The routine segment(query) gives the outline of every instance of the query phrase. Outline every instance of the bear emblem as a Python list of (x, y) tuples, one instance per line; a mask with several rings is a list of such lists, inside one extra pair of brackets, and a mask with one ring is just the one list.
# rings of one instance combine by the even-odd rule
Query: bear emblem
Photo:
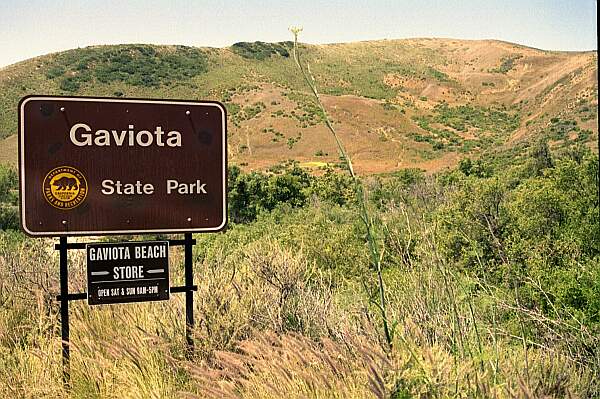
[(78, 183), (76, 179), (65, 176), (61, 177), (61, 178), (54, 180), (52, 184), (57, 187), (57, 191), (60, 190), (77, 190), (78, 188)]
[(59, 166), (47, 173), (42, 184), (44, 198), (52, 206), (58, 209), (65, 210), (73, 209), (82, 203), (86, 198), (88, 190), (86, 178), (79, 170), (69, 166)]

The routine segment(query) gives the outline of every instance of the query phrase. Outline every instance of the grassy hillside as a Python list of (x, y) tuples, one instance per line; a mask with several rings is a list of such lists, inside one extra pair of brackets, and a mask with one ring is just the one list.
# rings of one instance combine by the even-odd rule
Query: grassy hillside
[[(594, 54), (546, 52), (501, 42), (420, 39), (302, 47), (302, 54), (318, 81), (324, 106), (363, 177), (355, 180), (336, 167), (341, 163), (320, 107), (309, 94), (292, 61), (288, 43), (240, 43), (226, 49), (133, 45), (86, 48), (37, 58), (0, 70), (3, 141), (0, 167), (0, 398), (386, 398), (600, 398), (600, 205), (598, 196), (597, 105)], [(176, 293), (166, 302), (89, 307), (84, 301), (71, 303), (71, 388), (61, 383), (58, 258), (51, 239), (30, 239), (18, 231), (18, 177), (15, 165), (15, 107), (19, 96), (32, 92), (133, 97), (211, 98), (223, 101), (229, 109), (230, 159), (228, 182), (228, 230), (217, 234), (197, 234), (193, 258), (196, 284), (194, 350), (186, 350), (183, 297)], [(83, 251), (71, 251), (69, 261), (70, 292), (86, 291), (86, 261)], [(170, 256), (171, 284), (183, 284), (182, 249), (174, 248)], [(111, 241), (143, 238), (111, 236)]]
[[(303, 54), (318, 82), (325, 104), (356, 162), (359, 173), (389, 172), (410, 166), (435, 171), (456, 165), (464, 156), (478, 157), (542, 136), (549, 139), (552, 148), (562, 148), (574, 143), (597, 146), (597, 104), (596, 57), (594, 53), (567, 53), (543, 51), (497, 41), (466, 41), (443, 39), (413, 39), (325, 45), (303, 45)], [(35, 58), (0, 70), (0, 137), (8, 137), (16, 133), (16, 104), (22, 96), (32, 93), (129, 97), (207, 99), (223, 101), (229, 110), (229, 152), (231, 161), (251, 169), (265, 169), (287, 159), (296, 159), (307, 166), (338, 162), (337, 150), (320, 122), (322, 117), (290, 60), (290, 43), (241, 43), (224, 49), (141, 45), (95, 46)], [(13, 141), (2, 142), (3, 154), (14, 152)]]

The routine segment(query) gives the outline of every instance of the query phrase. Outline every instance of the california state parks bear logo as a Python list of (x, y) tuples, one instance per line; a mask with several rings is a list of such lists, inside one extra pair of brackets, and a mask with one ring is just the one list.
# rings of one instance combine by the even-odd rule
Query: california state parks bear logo
[(87, 182), (83, 174), (78, 170), (69, 166), (61, 166), (51, 170), (45, 177), (43, 183), (43, 193), (46, 200), (49, 204), (56, 208), (66, 210), (72, 209), (78, 206), (85, 200), (88, 191)]

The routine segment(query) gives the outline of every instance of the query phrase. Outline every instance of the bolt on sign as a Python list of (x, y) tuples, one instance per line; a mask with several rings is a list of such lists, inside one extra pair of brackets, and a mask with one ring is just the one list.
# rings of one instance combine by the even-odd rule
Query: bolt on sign
[(88, 304), (93, 305), (163, 300), (169, 300), (169, 248), (168, 241), (155, 241), (151, 242), (104, 243), (86, 244), (87, 259), (88, 293)]
[(219, 231), (226, 226), (226, 109), (219, 102), (42, 96), (27, 96), (19, 103), (19, 162), (22, 227), (27, 234), (35, 236), (88, 235), (162, 232), (166, 233)]

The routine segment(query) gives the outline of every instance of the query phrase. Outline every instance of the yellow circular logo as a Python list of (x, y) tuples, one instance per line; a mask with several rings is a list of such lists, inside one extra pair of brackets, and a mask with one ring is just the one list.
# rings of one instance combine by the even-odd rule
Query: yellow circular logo
[(63, 166), (52, 169), (45, 177), (43, 183), (43, 193), (45, 198), (48, 203), (56, 208), (66, 210), (73, 209), (82, 203), (86, 198), (88, 189), (86, 180), (82, 173), (73, 167), (67, 166)]

